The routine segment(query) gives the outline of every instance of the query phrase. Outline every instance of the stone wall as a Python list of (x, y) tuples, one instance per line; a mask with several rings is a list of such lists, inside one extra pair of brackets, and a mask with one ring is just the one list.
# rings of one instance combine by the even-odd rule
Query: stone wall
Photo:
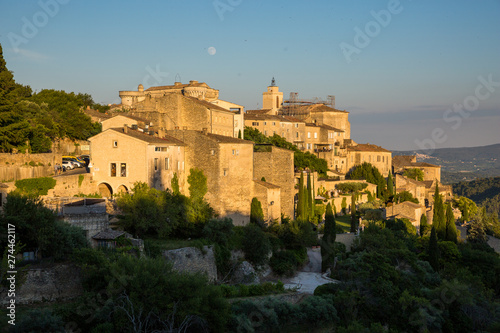
[[(56, 186), (48, 192), (48, 196), (64, 197), (68, 197), (76, 195), (80, 193), (87, 194), (94, 193), (98, 192), (97, 184), (92, 181), (92, 176), (88, 173), (84, 173), (86, 174), (63, 175), (55, 177), (56, 181)], [(84, 177), (80, 185), (79, 183), (80, 175)]]
[[(38, 154), (20, 154), (0, 153), (0, 181), (13, 181), (23, 179), (50, 176), (54, 174), (54, 165), (57, 163), (61, 163), (63, 155), (54, 153)], [(31, 163), (37, 165), (35, 166), (29, 165)]]
[(163, 257), (173, 263), (173, 269), (180, 272), (195, 273), (205, 273), (210, 281), (217, 281), (217, 270), (213, 248), (204, 245), (203, 252), (198, 249), (193, 247), (189, 247), (166, 251), (163, 252)]
[[(25, 274), (25, 279), (23, 283), (17, 280), (16, 301), (16, 305), (25, 305), (40, 302), (45, 302), (64, 301), (76, 298), (81, 295), (83, 291), (81, 283), (81, 277), (79, 268), (75, 266), (66, 264), (58, 264), (50, 267), (36, 268), (29, 269), (24, 273), (18, 271), (17, 278), (19, 279), (21, 274)], [(8, 303), (7, 292), (4, 287), (0, 292), (0, 296), (2, 307)]]

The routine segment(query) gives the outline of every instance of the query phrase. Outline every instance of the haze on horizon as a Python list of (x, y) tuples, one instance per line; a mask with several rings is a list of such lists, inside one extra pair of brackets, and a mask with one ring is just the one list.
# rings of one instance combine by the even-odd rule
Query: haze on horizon
[(368, 142), (396, 150), (411, 150), (433, 145), (437, 148), (487, 145), (500, 142), (500, 19), (500, 1), (382, 1), (334, 2), (217, 0), (213, 1), (90, 1), (82, 2), (66, 0), (10, 1), (0, 3), (0, 40), (8, 68), (14, 72), (16, 82), (31, 86), (33, 90), (54, 89), (91, 94), (97, 103), (117, 103), (119, 90), (135, 90), (140, 82), (147, 87), (197, 80), (220, 90), (220, 98), (244, 105), (247, 110), (262, 107), (262, 93), (274, 77), (286, 99), (291, 92), (298, 92), (300, 98), (309, 99), (336, 95), (336, 108), (349, 110), (353, 139), (361, 143)]

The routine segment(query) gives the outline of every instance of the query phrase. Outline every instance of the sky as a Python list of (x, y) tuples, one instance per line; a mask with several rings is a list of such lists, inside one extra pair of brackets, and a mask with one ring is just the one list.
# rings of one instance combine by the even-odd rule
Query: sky
[(161, 1), (27, 0), (0, 0), (0, 41), (8, 67), (18, 83), (29, 85), (33, 90), (52, 89), (88, 93), (99, 103), (119, 103), (118, 91), (135, 90), (140, 83), (147, 87), (199, 80), (220, 91), (220, 98), (254, 109), (262, 107), (262, 95), (274, 76), (286, 99), (291, 92), (298, 92), (301, 99), (336, 97), (336, 108), (350, 112), (351, 136), (356, 142), (377, 144), (392, 150), (409, 150), (488, 145), (500, 142), (500, 0), (465, 1), (397, 0), (384, 1), (208, 0)]

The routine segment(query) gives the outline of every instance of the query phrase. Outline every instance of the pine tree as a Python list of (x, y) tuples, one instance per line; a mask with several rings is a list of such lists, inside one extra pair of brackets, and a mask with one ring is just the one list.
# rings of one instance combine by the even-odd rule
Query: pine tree
[(439, 254), (438, 241), (435, 228), (434, 229), (434, 225), (431, 230), (431, 234), (430, 237), (428, 250), (429, 262), (433, 269), (437, 272), (439, 268)]
[(427, 217), (424, 212), (424, 214), (421, 215), (420, 222), (420, 236), (424, 236), (427, 232), (429, 228), (429, 225), (427, 221)]
[(449, 202), (446, 206), (446, 240), (448, 241), (457, 242), (457, 231), (455, 223), (455, 219), (453, 213), (451, 205)]
[(351, 224), (350, 231), (352, 232), (356, 232), (356, 197), (355, 193), (352, 193), (351, 198)]
[(389, 197), (393, 197), (394, 195), (394, 184), (392, 174), (393, 173), (389, 172), (387, 188)]
[(321, 243), (322, 269), (325, 272), (328, 268), (333, 269), (334, 264), (335, 260), (335, 251), (336, 229), (336, 224), (335, 217), (333, 212), (331, 203), (328, 204), (326, 208), (324, 234)]

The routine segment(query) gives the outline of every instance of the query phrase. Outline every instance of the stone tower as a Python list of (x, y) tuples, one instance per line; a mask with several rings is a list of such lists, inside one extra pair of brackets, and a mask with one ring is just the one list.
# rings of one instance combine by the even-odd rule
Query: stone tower
[(267, 87), (267, 91), (263, 93), (263, 109), (269, 109), (271, 110), (270, 114), (275, 115), (277, 115), (278, 110), (280, 109), (283, 102), (283, 92), (279, 92), (279, 87), (277, 86), (276, 85), (274, 77), (273, 77), (271, 85)]

